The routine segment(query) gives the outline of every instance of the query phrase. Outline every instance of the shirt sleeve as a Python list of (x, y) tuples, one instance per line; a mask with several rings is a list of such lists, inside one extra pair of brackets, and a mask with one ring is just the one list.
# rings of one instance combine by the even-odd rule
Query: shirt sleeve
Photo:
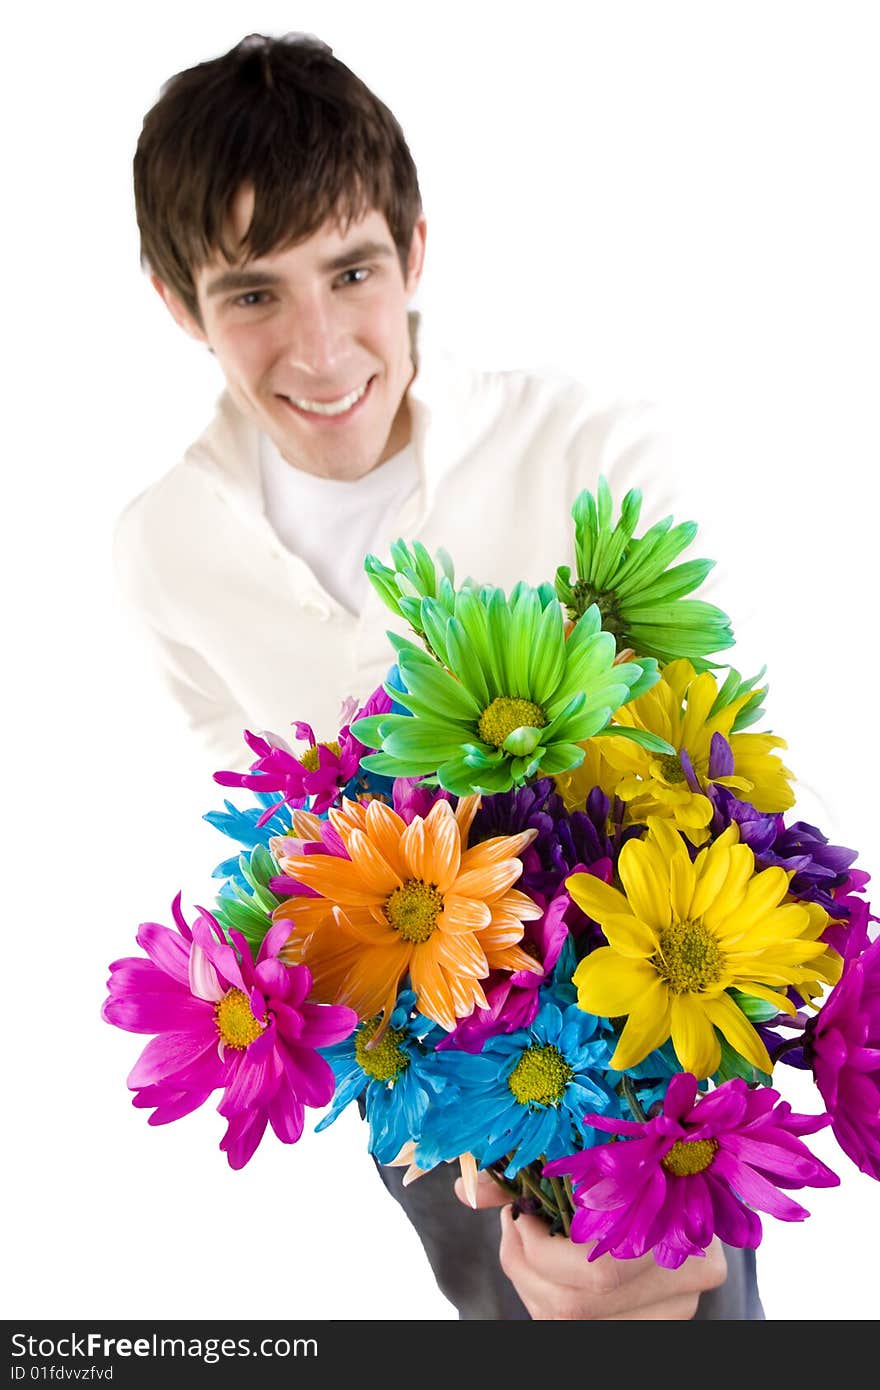
[(201, 758), (210, 773), (220, 770), (246, 771), (254, 758), (242, 736), (248, 724), (247, 716), (218, 675), (198, 652), (191, 647), (173, 640), (147, 624), (140, 618), (136, 623), (138, 633), (153, 657), (161, 682), (185, 717), (188, 728), (198, 742)]
[(246, 714), (223, 679), (198, 650), (168, 630), (171, 625), (164, 620), (161, 594), (138, 526), (135, 508), (130, 507), (120, 518), (113, 536), (112, 564), (124, 617), (150, 658), (161, 683), (183, 715), (194, 738), (195, 751), (209, 773), (219, 770), (246, 770), (253, 758), (242, 736), (249, 723)]

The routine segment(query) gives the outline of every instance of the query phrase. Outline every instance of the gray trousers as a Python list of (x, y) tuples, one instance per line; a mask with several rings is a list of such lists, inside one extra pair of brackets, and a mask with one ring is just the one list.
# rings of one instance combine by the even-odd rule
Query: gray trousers
[[(404, 1169), (375, 1165), (385, 1186), (401, 1206), (420, 1237), (441, 1293), (456, 1307), (460, 1320), (529, 1320), (529, 1314), (499, 1264), (499, 1219), (497, 1209), (474, 1211), (463, 1205), (454, 1194), (453, 1185), (459, 1171), (458, 1164), (443, 1163), (405, 1188), (401, 1185)], [(754, 1251), (724, 1247), (728, 1263), (728, 1277), (724, 1285), (701, 1296), (695, 1319), (752, 1320), (765, 1318), (757, 1288)]]

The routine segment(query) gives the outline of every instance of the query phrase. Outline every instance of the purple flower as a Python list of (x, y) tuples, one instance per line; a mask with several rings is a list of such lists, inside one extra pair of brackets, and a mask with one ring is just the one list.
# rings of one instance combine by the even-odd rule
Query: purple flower
[(880, 921), (871, 911), (871, 905), (863, 896), (871, 876), (863, 870), (851, 869), (843, 883), (832, 889), (833, 907), (831, 914), (833, 919), (823, 934), (823, 939), (842, 956), (856, 955), (866, 947), (869, 941), (869, 923)]
[(523, 856), (524, 868), (520, 884), (525, 892), (542, 894), (549, 901), (561, 890), (565, 879), (577, 867), (584, 869), (605, 858), (615, 859), (624, 840), (642, 832), (640, 827), (634, 826), (612, 837), (607, 830), (610, 802), (598, 787), (591, 791), (585, 811), (567, 812), (562, 797), (555, 792), (552, 778), (542, 778), (530, 786), (484, 797), (472, 825), (469, 842), (473, 845), (493, 836), (517, 834), (526, 829), (536, 829), (537, 836)]
[(808, 1020), (805, 1031), (805, 1053), (830, 1116), (831, 1126), (839, 1145), (861, 1171), (880, 1181), (880, 938), (861, 951), (847, 956), (842, 976), (816, 1015)]
[[(361, 756), (370, 751), (351, 734), (350, 724), (357, 718), (391, 711), (392, 701), (381, 686), (368, 699), (363, 707), (351, 715), (352, 701), (344, 706), (343, 717), (350, 720), (340, 729), (337, 739), (328, 743), (318, 743), (312, 727), (305, 722), (296, 722), (293, 727), (297, 740), (308, 742), (309, 747), (298, 757), (283, 738), (267, 731), (260, 735), (245, 730), (244, 741), (258, 755), (247, 773), (217, 771), (213, 780), (224, 786), (244, 788), (263, 793), (281, 792), (283, 803), (298, 809), (308, 804), (314, 813), (319, 815), (337, 802), (340, 794), (359, 778)], [(274, 814), (278, 806), (277, 802), (266, 809), (257, 822), (260, 827)]]
[(769, 1087), (750, 1089), (742, 1079), (732, 1079), (698, 1098), (696, 1077), (680, 1072), (669, 1083), (661, 1114), (645, 1122), (625, 1121), (592, 1114), (585, 1117), (594, 1128), (629, 1137), (624, 1142), (606, 1143), (545, 1165), (545, 1175), (572, 1174), (575, 1185), (575, 1211), (570, 1232), (573, 1242), (596, 1242), (587, 1259), (594, 1260), (607, 1251), (619, 1258), (637, 1258), (652, 1250), (657, 1264), (676, 1269), (690, 1256), (701, 1256), (715, 1235), (733, 1247), (757, 1248), (763, 1231), (755, 1208), (784, 1220), (802, 1220), (810, 1213), (778, 1189), (837, 1186), (839, 1178), (809, 1152), (798, 1136), (816, 1131), (829, 1123), (829, 1117), (798, 1115)]
[(179, 894), (172, 907), (177, 932), (156, 923), (142, 923), (136, 939), (149, 958), (131, 957), (113, 962), (102, 1014), (105, 1020), (129, 1032), (157, 1034), (145, 1047), (127, 1080), (136, 1107), (153, 1109), (149, 1124), (164, 1124), (196, 1110), (217, 1088), (224, 1088), (218, 1111), (229, 1123), (220, 1145), (233, 1169), (242, 1168), (252, 1156), (269, 1123), (281, 1142), (295, 1143), (303, 1132), (304, 1106), (323, 1107), (335, 1091), (333, 1070), (316, 1050), (348, 1037), (358, 1021), (352, 1009), (307, 1002), (313, 979), (305, 965), (285, 965), (277, 957), (290, 932), (289, 922), (279, 922), (267, 932), (255, 963), (246, 940), (236, 931), (230, 933), (236, 949), (227, 943), (216, 919), (202, 909), (191, 929), (181, 915)]
[(857, 855), (857, 851), (831, 844), (818, 828), (800, 820), (787, 828), (781, 814), (761, 814), (747, 802), (739, 801), (726, 788), (715, 785), (708, 791), (715, 810), (711, 829), (714, 839), (734, 820), (739, 826), (740, 837), (754, 852), (758, 870), (777, 865), (793, 875), (788, 892), (797, 899), (816, 902), (834, 917), (848, 916), (848, 907), (835, 900), (835, 890), (847, 882), (847, 872)]

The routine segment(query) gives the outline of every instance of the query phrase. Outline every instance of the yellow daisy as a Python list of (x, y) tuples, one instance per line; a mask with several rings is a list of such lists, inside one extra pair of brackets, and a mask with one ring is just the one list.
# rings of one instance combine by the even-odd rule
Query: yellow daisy
[[(321, 1002), (346, 1003), (363, 1019), (391, 1013), (402, 981), (408, 974), (422, 1012), (448, 1030), (478, 1007), (487, 1007), (481, 983), (492, 969), (541, 971), (541, 964), (519, 947), (525, 921), (540, 918), (542, 909), (512, 886), (523, 870), (519, 853), (534, 839), (536, 830), (496, 837), (467, 849), (467, 833), (481, 798), (463, 797), (455, 811), (447, 800), (437, 800), (426, 818), (415, 817), (409, 825), (384, 802), (375, 799), (365, 805), (345, 799), (341, 810), (330, 809), (329, 818), (349, 857), (331, 854), (279, 854), (281, 869), (319, 895), (286, 899), (272, 915), (291, 922), (291, 935), (280, 955), (285, 961), (306, 963), (313, 975), (313, 996)], [(310, 838), (316, 828), (301, 817), (294, 826), (301, 839)]]
[[(720, 690), (711, 672), (697, 673), (689, 661), (682, 659), (665, 666), (655, 687), (615, 712), (614, 723), (655, 733), (676, 749), (674, 754), (658, 755), (623, 737), (598, 736), (591, 740), (597, 753), (617, 774), (616, 795), (627, 804), (627, 822), (644, 824), (650, 815), (670, 818), (695, 846), (707, 841), (714, 808), (704, 790), (712, 783), (722, 785), (763, 812), (782, 812), (792, 807), (795, 798), (789, 782), (792, 774), (774, 753), (787, 746), (782, 738), (768, 733), (732, 732), (738, 714), (753, 696), (747, 689), (713, 712)], [(729, 756), (722, 744), (713, 751), (713, 737), (718, 733), (729, 747)]]
[(558, 793), (562, 796), (566, 811), (583, 810), (587, 799), (594, 787), (598, 787), (612, 800), (622, 776), (601, 753), (599, 744), (604, 741), (594, 737), (579, 744), (584, 750), (584, 760), (577, 768), (558, 775), (553, 778)]
[(599, 1016), (627, 1019), (610, 1065), (620, 1071), (636, 1065), (670, 1038), (683, 1069), (702, 1079), (711, 1076), (720, 1066), (721, 1050), (716, 1028), (741, 1056), (764, 1073), (773, 1070), (763, 1041), (728, 992), (731, 988), (772, 1002), (781, 1012), (796, 1012), (784, 991), (789, 985), (806, 992), (810, 982), (830, 980), (834, 974), (825, 943), (818, 939), (828, 922), (827, 913), (815, 904), (785, 902), (790, 875), (777, 866), (755, 873), (754, 855), (733, 824), (692, 863), (684, 840), (667, 819), (651, 818), (646, 839), (629, 841), (620, 853), (619, 872), (623, 893), (589, 874), (574, 874), (566, 880), (568, 891), (585, 913), (601, 925), (609, 944), (584, 957), (574, 974), (580, 1008)]

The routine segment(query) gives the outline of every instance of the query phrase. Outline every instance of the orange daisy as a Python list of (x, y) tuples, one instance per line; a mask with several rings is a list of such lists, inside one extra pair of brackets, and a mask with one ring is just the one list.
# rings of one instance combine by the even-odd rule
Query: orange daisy
[(422, 1012), (448, 1030), (487, 1002), (480, 982), (494, 969), (541, 971), (539, 963), (519, 946), (526, 920), (540, 918), (542, 909), (528, 896), (512, 887), (524, 867), (517, 856), (535, 838), (536, 830), (496, 837), (467, 849), (467, 835), (481, 798), (462, 797), (455, 811), (447, 800), (436, 801), (427, 817), (415, 817), (409, 825), (386, 803), (344, 800), (342, 810), (330, 809), (328, 818), (344, 844), (348, 858), (330, 854), (286, 855), (279, 844), (281, 870), (319, 895), (290, 897), (275, 910), (273, 918), (291, 920), (291, 935), (280, 955), (287, 962), (306, 963), (313, 975), (313, 999), (348, 1004), (364, 1019), (392, 1013), (403, 978), (408, 975)]

